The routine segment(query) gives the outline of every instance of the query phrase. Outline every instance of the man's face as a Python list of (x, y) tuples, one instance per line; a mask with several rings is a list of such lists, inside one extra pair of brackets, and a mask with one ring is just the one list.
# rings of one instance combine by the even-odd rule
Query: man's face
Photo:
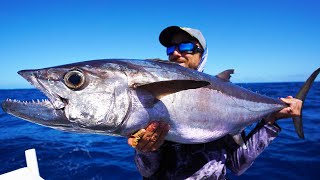
[[(169, 55), (169, 60), (173, 62), (175, 62), (184, 67), (192, 69), (197, 69), (201, 59), (201, 53), (198, 52), (190, 54), (190, 53), (185, 52), (181, 53), (177, 47), (173, 53), (174, 54)], [(177, 33), (173, 38), (171, 42), (172, 45), (176, 45), (178, 44), (187, 42), (191, 42), (195, 44), (200, 47), (202, 46), (188, 35), (184, 33)]]

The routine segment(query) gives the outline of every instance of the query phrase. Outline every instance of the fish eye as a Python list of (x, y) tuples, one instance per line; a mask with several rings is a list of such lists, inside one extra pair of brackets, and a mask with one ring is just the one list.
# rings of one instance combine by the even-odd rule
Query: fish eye
[(64, 79), (65, 85), (69, 88), (73, 90), (78, 90), (82, 88), (84, 86), (85, 82), (85, 77), (83, 73), (81, 71), (77, 70), (73, 70), (65, 74)]

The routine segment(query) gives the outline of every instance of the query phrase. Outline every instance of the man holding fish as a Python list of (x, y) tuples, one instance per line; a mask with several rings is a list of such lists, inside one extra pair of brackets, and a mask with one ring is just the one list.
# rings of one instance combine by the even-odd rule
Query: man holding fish
[[(298, 137), (304, 138), (301, 114), (302, 104), (312, 84), (320, 72), (320, 67), (313, 72), (294, 98), (290, 96), (281, 100), (258, 94), (229, 82), (233, 70), (227, 70), (215, 76), (202, 73), (207, 57), (208, 52), (206, 42), (200, 31), (195, 29), (174, 26), (164, 29), (160, 35), (160, 41), (167, 49), (167, 53), (170, 61), (137, 59), (110, 59), (86, 61), (45, 68), (21, 70), (18, 73), (48, 97), (43, 101), (22, 101), (14, 99), (8, 99), (2, 102), (1, 106), (4, 111), (12, 115), (33, 123), (59, 130), (83, 133), (95, 133), (107, 135), (128, 137), (128, 144), (137, 149), (135, 158), (137, 166), (142, 176), (152, 179), (225, 179), (227, 167), (239, 175), (249, 168), (255, 159), (270, 143), (278, 134), (280, 129), (274, 122), (282, 118), (292, 117)], [(243, 130), (252, 124), (259, 122), (247, 137)]]
[[(302, 101), (291, 96), (280, 99), (289, 106), (266, 117), (246, 136), (244, 130), (238, 138), (232, 137), (229, 135), (211, 142), (200, 144), (184, 144), (164, 140), (164, 139), (171, 127), (165, 122), (156, 119), (145, 128), (138, 131), (128, 138), (128, 144), (136, 149), (135, 160), (138, 169), (141, 175), (146, 179), (225, 179), (227, 167), (237, 175), (240, 175), (250, 167), (257, 156), (263, 152), (266, 147), (270, 144), (280, 131), (280, 127), (275, 122), (275, 120), (292, 117), (299, 117), (301, 112)], [(164, 29), (160, 34), (159, 39), (161, 44), (167, 48), (166, 52), (170, 61), (177, 63), (182, 66), (197, 71), (203, 72), (207, 60), (208, 50), (205, 39), (200, 31), (196, 29), (175, 26), (171, 26)], [(222, 74), (221, 78), (230, 79), (230, 73), (228, 74)]]

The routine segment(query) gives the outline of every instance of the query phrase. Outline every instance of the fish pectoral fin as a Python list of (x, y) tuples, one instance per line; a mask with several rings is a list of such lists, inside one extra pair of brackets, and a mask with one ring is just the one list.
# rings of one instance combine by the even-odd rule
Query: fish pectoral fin
[(174, 93), (184, 90), (202, 88), (200, 87), (204, 87), (210, 84), (210, 83), (206, 81), (186, 80), (173, 80), (169, 81), (163, 81), (155, 82), (138, 86), (135, 88), (140, 88), (148, 91), (155, 97), (158, 99), (162, 98), (164, 96)]
[(226, 70), (222, 72), (215, 76), (225, 81), (230, 82), (231, 74), (234, 74), (234, 69), (230, 69)]
[(248, 149), (247, 148), (246, 144), (245, 144), (243, 139), (240, 133), (232, 136), (235, 142), (244, 149)]

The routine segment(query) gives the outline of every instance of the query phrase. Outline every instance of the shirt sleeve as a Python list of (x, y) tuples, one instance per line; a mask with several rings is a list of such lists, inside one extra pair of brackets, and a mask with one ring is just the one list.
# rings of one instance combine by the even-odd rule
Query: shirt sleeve
[(149, 152), (143, 152), (135, 151), (135, 157), (134, 157), (137, 168), (140, 173), (143, 177), (149, 177), (155, 173), (159, 168), (160, 164), (160, 151), (158, 150), (159, 151)]
[(230, 136), (226, 139), (228, 155), (227, 166), (234, 174), (239, 175), (243, 173), (252, 165), (254, 161), (265, 149), (275, 138), (282, 129), (276, 124), (269, 124), (261, 121), (249, 134), (245, 139), (245, 143), (247, 148), (245, 149), (236, 144)]

